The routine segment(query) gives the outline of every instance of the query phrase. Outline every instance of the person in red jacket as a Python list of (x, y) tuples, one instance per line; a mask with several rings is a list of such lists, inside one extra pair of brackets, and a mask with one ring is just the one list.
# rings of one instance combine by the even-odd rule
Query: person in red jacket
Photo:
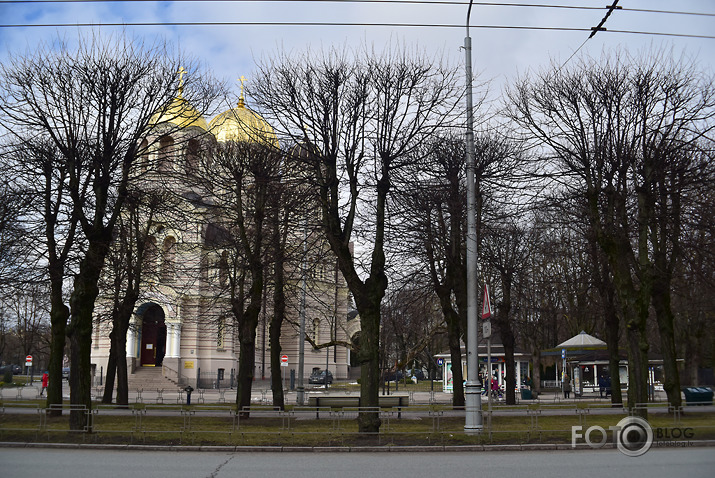
[(43, 396), (44, 392), (47, 388), (49, 380), (49, 376), (47, 372), (44, 372), (42, 376), (41, 383), (42, 381), (42, 388), (40, 394), (40, 396)]

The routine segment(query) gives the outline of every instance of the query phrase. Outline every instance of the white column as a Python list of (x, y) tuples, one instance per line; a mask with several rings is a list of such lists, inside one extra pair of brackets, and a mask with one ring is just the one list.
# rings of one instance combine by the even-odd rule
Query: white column
[(171, 352), (171, 358), (180, 358), (180, 339), (181, 333), (180, 324), (171, 324), (172, 328), (172, 335), (171, 339), (172, 343)]
[(128, 357), (134, 357), (135, 351), (135, 334), (133, 329), (130, 323), (130, 326), (127, 332), (126, 355)]

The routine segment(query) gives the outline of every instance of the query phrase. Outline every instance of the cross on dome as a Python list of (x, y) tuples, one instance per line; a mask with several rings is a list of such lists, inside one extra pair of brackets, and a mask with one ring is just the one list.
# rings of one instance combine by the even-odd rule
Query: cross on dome
[(244, 104), (244, 84), (246, 80), (246, 79), (243, 75), (237, 80), (241, 82), (240, 89), (239, 106), (243, 106)]
[(183, 79), (184, 75), (188, 72), (187, 71), (183, 66), (181, 67), (180, 67), (178, 71), (179, 75), (179, 84), (178, 88), (179, 96), (181, 97), (183, 90), (184, 81)]

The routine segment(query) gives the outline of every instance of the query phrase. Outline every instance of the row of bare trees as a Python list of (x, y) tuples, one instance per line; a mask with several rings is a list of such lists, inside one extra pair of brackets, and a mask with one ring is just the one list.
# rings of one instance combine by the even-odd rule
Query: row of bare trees
[[(714, 84), (689, 62), (661, 55), (636, 59), (619, 52), (518, 80), (505, 95), (498, 128), (485, 126), (477, 141), (477, 196), (481, 275), (494, 292), (495, 322), (506, 351), (508, 401), (514, 401), (514, 350), (518, 343), (534, 353), (537, 385), (540, 351), (582, 328), (604, 333), (616, 371), (619, 346), (627, 346), (630, 366), (629, 404), (646, 401), (647, 354), (655, 336), (665, 361), (665, 389), (674, 405), (679, 402), (678, 342), (703, 363), (711, 359), (712, 332), (706, 326), (713, 313), (712, 209)], [(461, 137), (463, 90), (458, 69), (417, 51), (390, 47), (384, 51), (336, 49), (299, 55), (280, 52), (259, 62), (248, 92), (284, 144), (282, 152), (270, 141), (203, 141), (199, 168), (182, 178), (204, 197), (205, 220), (219, 231), (208, 246), (221, 271), (213, 299), (228, 304), (239, 344), (238, 407), (248, 406), (255, 365), (256, 332), (268, 287), (273, 291), (270, 330), (272, 368), (279, 366), (281, 328), (303, 270), (298, 229), (319, 230), (352, 295), (360, 318), (361, 394), (364, 406), (377, 407), (385, 329), (401, 335), (400, 360), (414, 360), (443, 333), (454, 363), (460, 363), (466, 327), (464, 144)], [(223, 94), (223, 88), (185, 58), (164, 46), (146, 47), (132, 40), (84, 37), (77, 48), (54, 44), (0, 66), (0, 109), (6, 118), (2, 152), (3, 170), (12, 175), (16, 201), (10, 202), (31, 247), (13, 256), (12, 234), (3, 234), (2, 280), (22, 256), (49, 285), (51, 331), (50, 377), (59, 377), (67, 337), (71, 361), (71, 403), (90, 407), (90, 346), (100, 284), (111, 298), (112, 344), (111, 382), (116, 377), (119, 402), (126, 402), (125, 336), (145, 279), (160, 272), (141, 269), (156, 246), (150, 243), (156, 217), (165, 222), (175, 197), (164, 190), (135, 190), (131, 177), (160, 136), (146, 134), (157, 114), (172, 114), (176, 93), (199, 114), (206, 114)], [(359, 430), (373, 433), (381, 427), (378, 413), (361, 413)], [(61, 403), (60, 379), (49, 381), (48, 405)], [(460, 367), (455, 367), (454, 405), (464, 404)], [(275, 402), (284, 405), (278, 370), (273, 370)], [(442, 322), (412, 306), (394, 307), (398, 301), (439, 312)], [(84, 426), (80, 412), (69, 417), (73, 430)], [(167, 135), (186, 126), (169, 120)], [(2, 230), (12, 230), (3, 210)], [(179, 72), (182, 65), (192, 73), (185, 79)], [(694, 339), (678, 340), (690, 331)], [(653, 319), (658, 333), (648, 330)]]
[[(66, 339), (69, 343), (70, 365), (70, 402), (91, 409), (90, 357), (95, 301), (99, 293), (98, 284), (128, 192), (129, 172), (141, 154), (141, 145), (153, 114), (163, 109), (175, 95), (179, 66), (191, 64), (164, 45), (147, 46), (126, 37), (105, 39), (90, 35), (80, 38), (76, 48), (64, 43), (43, 46), (33, 53), (13, 57), (1, 66), (0, 105), (5, 121), (3, 159), (17, 186), (28, 194), (28, 204), (25, 214), (29, 239), (33, 245), (36, 264), (42, 268), (50, 289), (50, 315), (52, 335), (47, 405), (62, 404), (61, 371)], [(196, 75), (193, 104), (210, 104), (215, 93)], [(86, 424), (84, 414), (78, 408), (69, 414), (71, 429), (82, 429)]]

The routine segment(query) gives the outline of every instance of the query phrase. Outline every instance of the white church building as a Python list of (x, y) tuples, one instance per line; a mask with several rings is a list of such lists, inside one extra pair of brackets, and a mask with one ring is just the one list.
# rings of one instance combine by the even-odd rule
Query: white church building
[[(141, 367), (161, 367), (164, 376), (180, 384), (195, 384), (198, 377), (221, 380), (220, 386), (228, 386), (238, 369), (239, 342), (229, 302), (220, 292), (225, 282), (220, 266), (222, 258), (212, 243), (220, 234), (228, 234), (210, 208), (211, 199), (198, 194), (180, 178), (202, 174), (199, 158), (203, 147), (211, 142), (240, 141), (258, 141), (257, 132), (277, 146), (278, 142), (272, 129), (261, 117), (246, 106), (242, 95), (238, 105), (208, 122), (181, 96), (182, 88), (166, 114), (155, 115), (145, 145), (149, 145), (139, 165), (143, 185), (171, 190), (178, 203), (174, 211), (181, 221), (162, 221), (161, 217), (156, 218), (146, 255), (155, 273), (145, 273), (126, 341), (126, 358), (130, 376)], [(350, 363), (349, 345), (359, 330), (359, 319), (348, 320), (350, 305), (349, 292), (332, 255), (323, 243), (323, 254), (308, 254), (299, 270), (287, 271), (286, 315), (281, 334), (281, 353), (288, 356), (288, 367), (280, 367), (286, 372), (299, 369), (299, 322), (301, 307), (304, 302), (305, 332), (316, 344), (338, 341), (341, 345), (315, 349), (306, 341), (304, 357), (304, 374), (306, 378), (314, 368), (329, 368), (336, 380), (347, 378)], [(269, 324), (272, 312), (271, 282), (265, 281), (263, 307), (256, 332), (255, 379), (270, 378)], [(111, 321), (102, 318), (103, 302), (99, 299), (91, 360), (97, 376), (106, 371), (110, 348)], [(307, 234), (300, 230), (292, 235), (297, 247)], [(306, 233), (315, 237), (322, 233), (318, 229)], [(319, 263), (310, 263), (310, 257), (320, 257)], [(303, 268), (308, 271), (304, 283), (301, 276)]]

